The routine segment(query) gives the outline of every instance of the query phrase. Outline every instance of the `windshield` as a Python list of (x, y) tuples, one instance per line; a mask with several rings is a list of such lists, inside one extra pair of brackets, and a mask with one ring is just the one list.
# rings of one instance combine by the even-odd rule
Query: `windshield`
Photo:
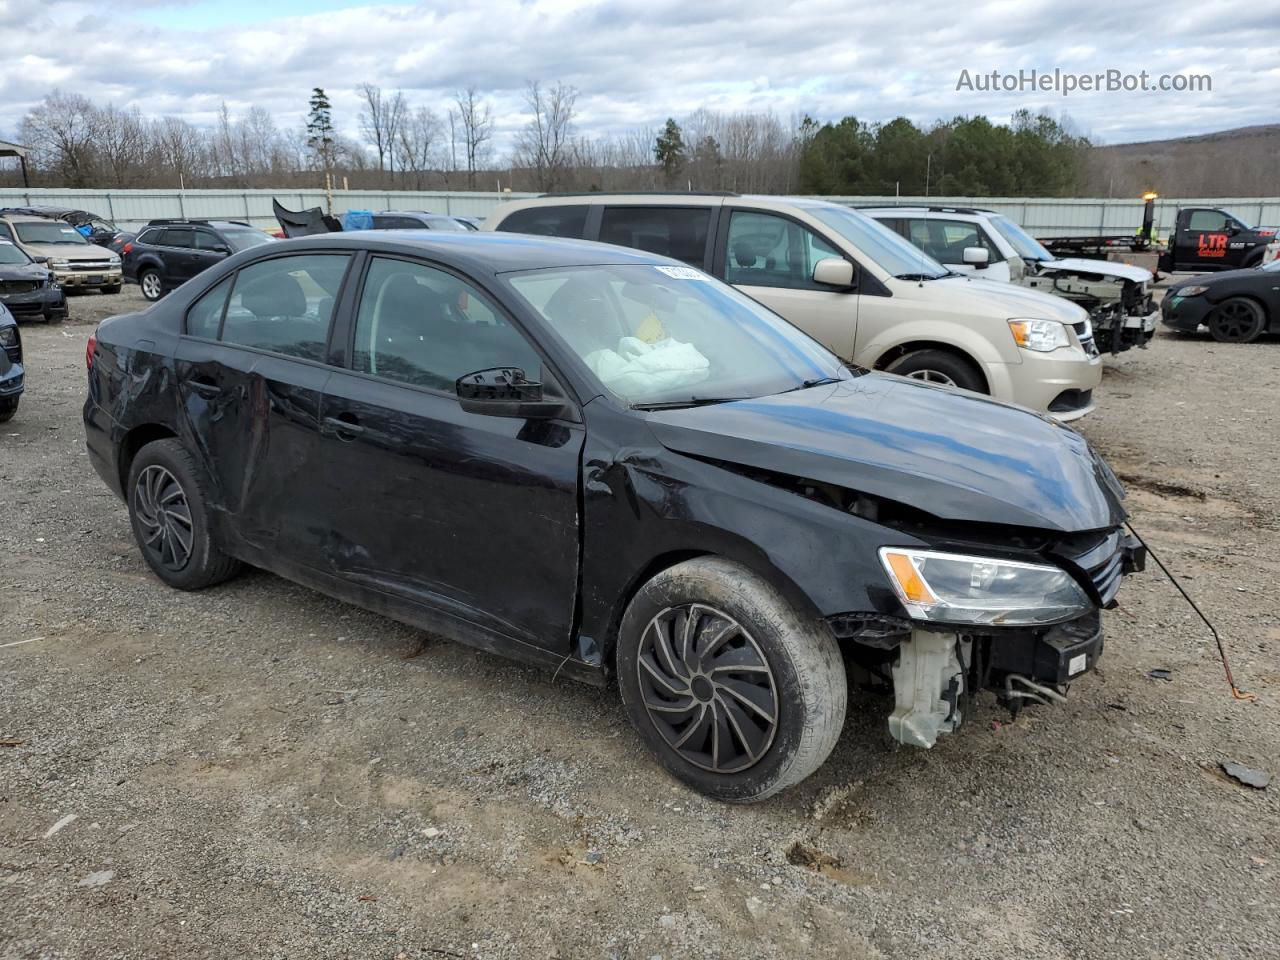
[(234, 230), (230, 229), (223, 229), (222, 234), (235, 252), (246, 250), (267, 243), (273, 242), (273, 238), (261, 231), (245, 229)]
[(430, 229), (435, 230), (461, 232), (465, 232), (469, 229), (451, 218), (445, 217), (433, 217), (428, 220), (427, 224)]
[(84, 237), (76, 228), (60, 221), (49, 221), (45, 222), (18, 222), (12, 224), (19, 239), (26, 243), (88, 245), (88, 241)]
[(0, 239), (0, 264), (26, 264), (31, 262), (29, 257), (19, 248), (7, 240)]
[(506, 280), (514, 291), (546, 320), (562, 342), (577, 355), (611, 393), (633, 406), (684, 405), (766, 396), (849, 375), (837, 358), (812, 339), (756, 302), (698, 270), (675, 265), (602, 265), (545, 269), (506, 275)]
[(858, 251), (890, 274), (900, 279), (932, 279), (950, 275), (951, 271), (890, 229), (872, 218), (849, 209), (836, 206), (813, 206), (805, 209), (851, 242)]
[(1011, 245), (1019, 257), (1025, 261), (1050, 261), (1057, 258), (1020, 226), (1003, 215), (994, 215), (988, 219), (997, 230)]

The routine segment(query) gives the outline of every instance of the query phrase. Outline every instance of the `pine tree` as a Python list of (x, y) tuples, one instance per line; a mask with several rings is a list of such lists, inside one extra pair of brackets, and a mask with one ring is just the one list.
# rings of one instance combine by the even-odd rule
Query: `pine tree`
[(307, 142), (327, 175), (332, 170), (335, 139), (331, 113), (331, 104), (323, 88), (315, 87), (309, 101), (309, 112), (306, 130), (308, 135)]
[(684, 165), (686, 157), (686, 150), (681, 129), (673, 118), (668, 118), (662, 132), (656, 138), (654, 150), (655, 158), (663, 170), (666, 180), (670, 183), (680, 172)]

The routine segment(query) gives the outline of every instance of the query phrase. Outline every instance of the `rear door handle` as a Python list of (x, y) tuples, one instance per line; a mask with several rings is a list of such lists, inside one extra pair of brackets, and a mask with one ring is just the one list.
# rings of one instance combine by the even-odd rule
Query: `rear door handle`
[(365, 432), (365, 428), (358, 423), (353, 416), (349, 419), (343, 415), (339, 417), (326, 417), (323, 421), (324, 425), (330, 428), (339, 439), (350, 440)]

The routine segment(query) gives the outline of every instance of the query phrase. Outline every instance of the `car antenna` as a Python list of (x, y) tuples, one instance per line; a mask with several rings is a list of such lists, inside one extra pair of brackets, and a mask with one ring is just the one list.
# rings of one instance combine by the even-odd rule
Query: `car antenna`
[(1221, 662), (1234, 699), (1242, 701), (1256, 701), (1256, 695), (1239, 689), (1234, 680), (1225, 646), (1217, 630), (1176, 578), (1146, 541), (1134, 530), (1133, 525), (1126, 520), (1125, 525), (1133, 536), (1137, 538), (1157, 565), (1209, 629), (1216, 642)]

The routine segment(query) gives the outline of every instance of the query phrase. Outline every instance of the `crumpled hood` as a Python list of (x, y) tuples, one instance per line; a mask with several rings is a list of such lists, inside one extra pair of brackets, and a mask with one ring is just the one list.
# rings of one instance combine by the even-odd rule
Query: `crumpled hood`
[(1152, 273), (1146, 269), (1118, 262), (1095, 260), (1080, 258), (1066, 258), (1047, 261), (1038, 261), (1035, 265), (1040, 275), (1056, 273), (1086, 273), (1104, 277), (1126, 280), (1136, 283), (1150, 283), (1153, 278)]
[(3, 263), (0, 267), (0, 280), (8, 281), (19, 280), (43, 281), (49, 278), (50, 272), (45, 265), (33, 263), (19, 263), (15, 264)]
[(990, 316), (994, 310), (1005, 319), (1021, 318), (1054, 320), (1067, 324), (1078, 324), (1088, 319), (1088, 313), (1080, 306), (1064, 298), (1002, 281), (966, 276), (953, 276), (925, 282), (927, 286), (932, 286), (945, 293), (950, 307), (980, 316)]
[(975, 394), (874, 372), (835, 384), (757, 399), (650, 413), (648, 421), (659, 442), (676, 452), (829, 483), (917, 508), (942, 519), (1013, 525), (1058, 532), (1078, 532), (1113, 527), (1126, 517), (1120, 502), (1124, 492), (1107, 466), (1075, 431), (1027, 410)]

